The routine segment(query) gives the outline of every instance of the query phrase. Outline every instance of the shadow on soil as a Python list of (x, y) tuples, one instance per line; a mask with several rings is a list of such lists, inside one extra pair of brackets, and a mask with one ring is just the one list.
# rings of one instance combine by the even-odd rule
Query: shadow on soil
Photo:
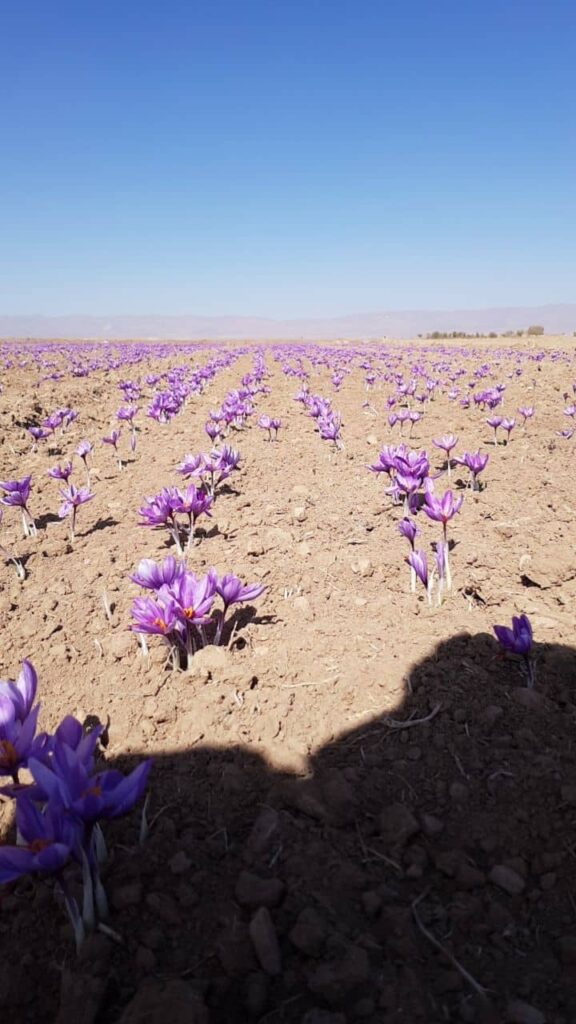
[[(124, 1024), (238, 1024), (251, 1021), (298, 1024), (390, 1024), (455, 1022), (569, 1024), (576, 1019), (576, 851), (576, 765), (574, 756), (576, 651), (565, 647), (537, 644), (537, 689), (525, 689), (518, 663), (501, 655), (491, 636), (456, 635), (412, 669), (401, 707), (340, 734), (309, 757), (305, 774), (282, 773), (246, 747), (192, 746), (190, 750), (155, 757), (148, 814), (151, 830), (143, 848), (136, 845), (137, 814), (107, 830), (113, 851), (104, 880), (113, 905), (109, 924), (118, 937), (94, 935), (75, 964), (68, 934), (45, 887), (23, 881), (5, 898), (0, 923), (11, 938), (2, 970), (0, 1006), (11, 1008), (11, 1021), (52, 1021), (61, 998), (58, 1024), (120, 1022)], [(258, 715), (258, 685), (241, 694), (243, 705)], [(26, 942), (36, 935), (42, 939), (26, 960)], [(310, 715), (322, 715), (321, 691), (316, 705), (309, 699)], [(291, 720), (279, 722), (278, 751)], [(117, 760), (120, 769), (129, 770), (140, 758)]]

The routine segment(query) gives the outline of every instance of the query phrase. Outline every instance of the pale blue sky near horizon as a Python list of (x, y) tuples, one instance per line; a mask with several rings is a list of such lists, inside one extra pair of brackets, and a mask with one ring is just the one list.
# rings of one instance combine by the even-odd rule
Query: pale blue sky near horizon
[(294, 0), (290, 4), (270, 0), (130, 1), (7, 0), (0, 10), (0, 314), (162, 314), (328, 316), (385, 309), (462, 308), (576, 301), (576, 6), (572, 0), (467, 0)]

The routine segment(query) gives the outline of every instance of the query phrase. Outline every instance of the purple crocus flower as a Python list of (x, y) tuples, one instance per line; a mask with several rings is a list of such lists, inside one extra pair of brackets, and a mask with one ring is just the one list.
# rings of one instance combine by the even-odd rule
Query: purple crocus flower
[(447, 587), (448, 591), (452, 589), (452, 580), (449, 559), (449, 548), (447, 538), (447, 524), (460, 509), (463, 500), (461, 496), (455, 499), (451, 491), (445, 492), (441, 499), (436, 498), (430, 489), (425, 494), (423, 510), (429, 518), (442, 523), (443, 531), (443, 542), (442, 546), (444, 566)]
[(27, 429), (33, 440), (33, 451), (37, 450), (37, 444), (39, 441), (46, 440), (52, 435), (52, 430), (41, 427), (34, 426)]
[(398, 524), (398, 529), (401, 535), (409, 541), (412, 550), (414, 550), (414, 542), (419, 530), (414, 520), (404, 517)]
[(200, 476), (204, 467), (204, 459), (202, 454), (195, 455), (187, 454), (181, 463), (177, 466), (176, 471), (185, 477), (196, 476)]
[(427, 516), (431, 519), (442, 523), (445, 536), (447, 524), (460, 509), (462, 505), (463, 500), (462, 496), (454, 498), (453, 492), (449, 490), (445, 492), (441, 499), (438, 499), (429, 489), (425, 494), (423, 510)]
[[(414, 542), (419, 531), (415, 521), (405, 516), (398, 524), (399, 533), (409, 541), (412, 554), (415, 550)], [(410, 565), (410, 586), (411, 592), (415, 592), (416, 586), (416, 574), (412, 565)]]
[(194, 484), (190, 484), (184, 492), (178, 492), (180, 501), (172, 507), (174, 512), (188, 515), (189, 524), (188, 547), (190, 547), (194, 537), (194, 531), (196, 522), (200, 515), (212, 516), (210, 510), (214, 499), (212, 495), (206, 494), (204, 490), (197, 488)]
[(109, 435), (102, 438), (102, 443), (112, 446), (116, 454), (118, 467), (121, 471), (123, 468), (123, 461), (121, 457), (118, 453), (117, 445), (121, 435), (121, 430), (117, 429), (112, 429)]
[(136, 428), (134, 423), (134, 419), (140, 409), (136, 406), (129, 406), (125, 407), (121, 407), (116, 414), (118, 420), (129, 423), (131, 432), (130, 441), (130, 447), (132, 452), (134, 452), (136, 448)]
[(73, 850), (79, 846), (82, 826), (72, 823), (61, 805), (47, 804), (43, 811), (39, 810), (23, 791), (18, 796), (16, 802), (16, 822), (18, 833), (24, 841), (23, 845), (14, 846), (0, 845), (0, 883), (10, 882), (26, 874), (57, 874), (71, 858)]
[(512, 628), (504, 626), (496, 625), (492, 628), (503, 650), (512, 653), (520, 655), (525, 655), (529, 654), (532, 648), (533, 637), (531, 625), (527, 616), (523, 614), (517, 617), (515, 615), (512, 619)]
[(112, 429), (110, 435), (102, 437), (102, 442), (106, 444), (110, 445), (116, 450), (119, 439), (121, 435), (121, 431), (116, 429)]
[(452, 434), (442, 436), (441, 438), (432, 441), (433, 445), (439, 449), (443, 450), (448, 455), (456, 446), (459, 440)]
[(473, 490), (479, 490), (479, 486), (477, 478), (479, 474), (483, 471), (487, 464), (489, 456), (480, 452), (472, 453), (465, 452), (461, 457), (455, 457), (454, 461), (459, 464), (467, 467), (471, 474)]
[(36, 533), (36, 528), (32, 517), (28, 508), (28, 503), (31, 487), (31, 475), (18, 480), (0, 482), (0, 487), (4, 490), (5, 494), (0, 498), (0, 503), (8, 507), (19, 507), (22, 511), (22, 528), (25, 537)]
[(170, 596), (174, 599), (176, 615), (184, 625), (202, 625), (209, 621), (209, 614), (212, 608), (216, 591), (214, 577), (209, 573), (199, 579), (192, 573), (188, 573), (176, 578), (170, 588)]
[(515, 418), (503, 418), (501, 423), (502, 429), (507, 432), (507, 444), (510, 440), (510, 436), (511, 432), (515, 425)]
[(88, 489), (90, 486), (90, 471), (87, 460), (88, 455), (93, 451), (93, 446), (88, 440), (83, 440), (78, 445), (75, 452), (82, 460), (84, 464), (87, 476), (87, 481)]
[(93, 775), (78, 752), (66, 744), (60, 744), (55, 747), (54, 753), (49, 765), (39, 760), (30, 759), (29, 768), (38, 787), (44, 792), (49, 803), (63, 807), (74, 819), (89, 825), (103, 819), (116, 818), (128, 812), (141, 797), (145, 789), (152, 762), (148, 760), (142, 761), (127, 777), (115, 770), (109, 770)]
[(487, 425), (493, 428), (494, 432), (494, 438), (496, 444), (497, 442), (497, 432), (498, 428), (502, 425), (502, 417), (498, 416), (491, 416), (486, 421)]
[(224, 608), (219, 615), (215, 641), (216, 645), (220, 643), (226, 614), (230, 606), (237, 603), (252, 601), (259, 597), (266, 590), (265, 586), (260, 584), (244, 585), (239, 578), (232, 574), (226, 574), (219, 578), (213, 572), (213, 579), (216, 592), (222, 600)]
[(35, 733), (40, 705), (32, 706), (36, 695), (37, 685), (37, 675), (30, 661), (24, 660), (17, 681), (0, 681), (0, 775), (10, 775), (15, 783), (18, 781), (18, 770), (27, 764), (28, 758), (34, 749)]
[(519, 407), (517, 411), (519, 415), (523, 416), (523, 428), (526, 428), (527, 420), (533, 417), (535, 411), (533, 406), (528, 407)]
[(226, 610), (233, 604), (254, 600), (260, 596), (266, 590), (265, 586), (260, 584), (244, 585), (239, 578), (232, 574), (226, 574), (216, 580), (215, 588), (217, 593), (221, 598)]
[(173, 556), (168, 555), (161, 563), (157, 563), (151, 559), (143, 559), (138, 564), (135, 573), (129, 576), (132, 581), (145, 589), (158, 590), (163, 586), (173, 583), (175, 579), (186, 571), (185, 564), (176, 560)]
[(176, 603), (172, 597), (162, 589), (162, 596), (157, 598), (143, 597), (136, 598), (133, 603), (131, 611), (133, 622), (130, 628), (135, 632), (141, 634), (161, 635), (170, 640), (175, 638), (180, 629), (180, 625), (176, 610)]
[(435, 447), (445, 452), (447, 457), (447, 462), (448, 478), (451, 479), (451, 453), (458, 443), (458, 439), (451, 433), (431, 442)]
[(268, 441), (272, 440), (271, 439), (271, 418), (267, 415), (261, 415), (257, 421), (257, 425), (262, 429), (268, 431)]
[(428, 604), (431, 602), (427, 560), (425, 552), (421, 550), (415, 550), (410, 552), (406, 559), (407, 564), (414, 570), (416, 576), (426, 588)]
[(220, 429), (217, 423), (211, 419), (206, 422), (205, 427), (205, 431), (208, 436), (211, 440), (213, 442), (218, 438), (220, 433)]
[(506, 626), (494, 625), (493, 630), (503, 651), (521, 656), (524, 661), (526, 671), (528, 688), (534, 686), (534, 665), (532, 657), (533, 636), (530, 621), (525, 614), (512, 617), (512, 628)]
[(78, 456), (85, 462), (87, 457), (93, 450), (93, 445), (87, 440), (82, 440), (78, 445), (75, 451)]
[(31, 475), (18, 480), (0, 482), (0, 486), (5, 492), (4, 496), (0, 498), (0, 503), (6, 506), (19, 507), (27, 510), (27, 504), (31, 488)]
[(71, 461), (69, 461), (63, 465), (57, 465), (47, 470), (47, 475), (51, 477), (52, 479), (61, 480), (68, 482), (73, 470), (73, 466)]
[(71, 538), (74, 540), (77, 509), (81, 505), (93, 499), (95, 495), (89, 491), (89, 487), (77, 488), (71, 482), (68, 487), (59, 491), (64, 500), (59, 509), (58, 514), (60, 518), (64, 518), (71, 514), (71, 523), (70, 530)]

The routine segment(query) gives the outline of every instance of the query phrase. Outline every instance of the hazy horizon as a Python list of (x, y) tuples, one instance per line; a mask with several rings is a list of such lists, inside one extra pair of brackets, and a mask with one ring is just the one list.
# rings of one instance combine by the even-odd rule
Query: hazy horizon
[(180, 315), (123, 315), (104, 317), (75, 315), (55, 317), (33, 316), (0, 316), (0, 337), (16, 337), (118, 340), (137, 338), (160, 340), (231, 340), (235, 339), (270, 340), (292, 339), (311, 340), (341, 338), (357, 340), (385, 337), (410, 338), (438, 331), (445, 332), (461, 331), (469, 334), (525, 330), (535, 324), (541, 325), (548, 334), (573, 333), (576, 329), (576, 304), (457, 310), (396, 310), (350, 314), (340, 317), (274, 319), (263, 317)]

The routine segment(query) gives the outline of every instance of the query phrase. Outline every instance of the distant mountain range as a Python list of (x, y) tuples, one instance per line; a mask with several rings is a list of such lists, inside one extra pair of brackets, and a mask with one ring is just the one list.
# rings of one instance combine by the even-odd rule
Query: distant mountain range
[(57, 316), (23, 315), (0, 315), (0, 338), (120, 339), (173, 340), (177, 341), (242, 339), (259, 340), (325, 340), (338, 339), (363, 340), (382, 338), (411, 338), (436, 331), (462, 331), (472, 334), (525, 329), (532, 325), (543, 325), (547, 334), (571, 333), (576, 330), (576, 304), (526, 307), (509, 307), (472, 310), (429, 310), (376, 312), (329, 318), (307, 318), (279, 320), (260, 317), (179, 315)]

